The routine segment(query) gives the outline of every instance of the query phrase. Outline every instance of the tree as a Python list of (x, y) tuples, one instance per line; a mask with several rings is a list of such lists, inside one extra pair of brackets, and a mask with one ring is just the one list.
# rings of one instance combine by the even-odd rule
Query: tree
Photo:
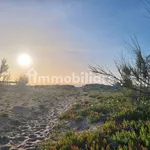
[(8, 81), (10, 77), (10, 75), (8, 73), (9, 65), (7, 64), (7, 60), (5, 58), (1, 60), (0, 71), (0, 83), (1, 85), (6, 83), (4, 82), (7, 81)]
[(19, 85), (23, 86), (28, 84), (28, 77), (24, 75), (22, 77), (21, 75), (17, 81), (17, 85)]
[(122, 86), (136, 91), (145, 96), (150, 96), (150, 55), (143, 56), (141, 48), (140, 46), (136, 38), (137, 37), (135, 37), (130, 39), (132, 39), (132, 44), (128, 44), (128, 45), (131, 49), (134, 55), (134, 60), (132, 63), (128, 61), (127, 62), (124, 58), (118, 63), (115, 62), (119, 75), (117, 76), (109, 69), (102, 66), (90, 66), (91, 71), (96, 74), (102, 75), (108, 78), (113, 84), (119, 82)]

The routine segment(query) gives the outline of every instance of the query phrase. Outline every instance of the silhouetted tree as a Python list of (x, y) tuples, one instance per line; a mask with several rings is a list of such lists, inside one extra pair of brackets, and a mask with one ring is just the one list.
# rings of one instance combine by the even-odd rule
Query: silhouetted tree
[(1, 85), (6, 83), (4, 82), (7, 81), (8, 81), (10, 77), (10, 75), (8, 73), (9, 65), (7, 64), (7, 60), (6, 59), (2, 59), (1, 61), (0, 70), (0, 83)]
[(136, 38), (135, 36), (135, 38), (131, 38), (132, 40), (132, 44), (130, 45), (129, 43), (129, 47), (132, 49), (134, 56), (133, 64), (127, 61), (126, 61), (123, 57), (119, 63), (115, 63), (119, 74), (117, 77), (111, 70), (107, 69), (109, 68), (105, 68), (102, 66), (90, 66), (90, 68), (94, 73), (105, 76), (105, 77), (109, 78), (110, 82), (115, 84), (115, 83), (119, 82), (122, 86), (139, 92), (141, 94), (145, 96), (150, 96), (150, 55), (143, 56), (141, 48)]

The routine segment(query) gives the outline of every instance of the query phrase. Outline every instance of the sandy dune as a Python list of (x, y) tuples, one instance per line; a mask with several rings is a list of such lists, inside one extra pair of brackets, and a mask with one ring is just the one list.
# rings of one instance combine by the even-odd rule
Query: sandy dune
[(14, 149), (12, 150), (19, 149), (24, 149), (29, 150), (34, 149), (38, 149), (37, 145), (48, 136), (53, 128), (59, 121), (59, 116), (64, 112), (68, 110), (76, 100), (80, 93), (78, 89), (74, 87), (49, 86), (47, 87), (18, 87), (12, 86), (14, 87), (8, 87), (3, 90), (1, 90), (0, 99), (0, 148), (1, 150)]

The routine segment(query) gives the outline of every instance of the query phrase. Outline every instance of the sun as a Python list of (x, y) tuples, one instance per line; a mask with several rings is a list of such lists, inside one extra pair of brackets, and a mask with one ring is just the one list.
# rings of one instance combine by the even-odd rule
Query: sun
[(28, 67), (31, 63), (31, 56), (30, 55), (26, 53), (23, 53), (19, 55), (17, 61), (20, 66), (24, 67)]

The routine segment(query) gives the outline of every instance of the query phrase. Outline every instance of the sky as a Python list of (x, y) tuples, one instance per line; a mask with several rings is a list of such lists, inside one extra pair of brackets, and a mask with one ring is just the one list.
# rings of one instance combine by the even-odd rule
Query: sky
[[(125, 45), (126, 41), (130, 41), (130, 36), (134, 33), (137, 37), (140, 44), (146, 54), (149, 52), (150, 40), (150, 32), (149, 27), (150, 23), (150, 19), (147, 18), (148, 14), (140, 0), (66, 0), (0, 0), (0, 58), (6, 58), (10, 66), (11, 75), (15, 78), (32, 67), (39, 73), (45, 75), (53, 74), (54, 75), (68, 75), (74, 72), (78, 73), (89, 70), (88, 69), (89, 64), (98, 64), (107, 66), (113, 70), (115, 70), (115, 66), (113, 62), (119, 58), (120, 54), (128, 52)], [(32, 59), (32, 64), (27, 68), (21, 67), (17, 62), (17, 56), (24, 52), (29, 54)]]

